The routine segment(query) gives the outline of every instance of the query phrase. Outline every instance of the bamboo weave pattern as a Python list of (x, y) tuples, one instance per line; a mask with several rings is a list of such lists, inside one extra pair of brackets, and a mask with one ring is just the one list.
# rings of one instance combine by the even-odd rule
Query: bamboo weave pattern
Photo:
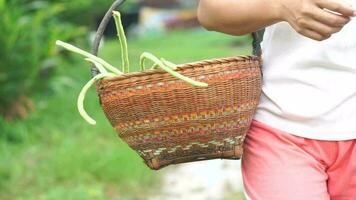
[(174, 77), (162, 70), (150, 70), (142, 72), (131, 73), (109, 79), (102, 80), (97, 87), (104, 112), (120, 137), (143, 158), (146, 164), (153, 169), (159, 169), (167, 165), (202, 160), (220, 158), (237, 159), (241, 157), (244, 138), (249, 127), (257, 106), (261, 90), (261, 61), (259, 57), (253, 56), (240, 56), (228, 58), (209, 60), (185, 64), (178, 67), (177, 72), (201, 82), (209, 83), (209, 86), (204, 88), (194, 87)]

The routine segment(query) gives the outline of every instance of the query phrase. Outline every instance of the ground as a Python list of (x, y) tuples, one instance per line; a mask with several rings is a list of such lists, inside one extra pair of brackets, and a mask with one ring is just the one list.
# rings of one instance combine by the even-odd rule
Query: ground
[(242, 200), (242, 193), (243, 187), (241, 174), (240, 161), (236, 160), (228, 160), (214, 159), (216, 160), (203, 161), (183, 164), (176, 166), (169, 167), (164, 169), (165, 173), (159, 194), (155, 195), (148, 200), (186, 200), (190, 199), (199, 200)]

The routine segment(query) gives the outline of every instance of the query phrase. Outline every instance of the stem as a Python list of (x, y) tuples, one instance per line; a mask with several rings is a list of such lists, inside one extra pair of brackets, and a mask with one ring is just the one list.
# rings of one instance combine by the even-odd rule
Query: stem
[(91, 54), (70, 44), (63, 42), (59, 40), (57, 40), (56, 43), (56, 45), (60, 46), (68, 50), (79, 54), (92, 59), (101, 64), (106, 68), (118, 75), (120, 75), (124, 73), (122, 72), (102, 59)]
[(122, 70), (124, 73), (128, 73), (129, 71), (129, 67), (128, 48), (127, 41), (124, 30), (122, 25), (121, 16), (120, 12), (116, 11), (113, 11), (113, 16), (115, 20), (115, 23), (117, 31), (117, 36), (118, 36), (121, 48), (122, 66)]

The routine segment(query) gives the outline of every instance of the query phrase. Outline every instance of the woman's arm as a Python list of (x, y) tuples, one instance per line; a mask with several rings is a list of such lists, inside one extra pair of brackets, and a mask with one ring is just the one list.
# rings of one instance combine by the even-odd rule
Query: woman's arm
[(286, 21), (299, 33), (307, 37), (320, 41), (329, 38), (332, 34), (341, 30), (344, 25), (350, 21), (350, 17), (356, 16), (355, 12), (351, 6), (336, 0), (200, 0), (198, 11), (198, 19), (203, 26), (208, 29), (234, 35), (241, 35), (252, 32), (281, 21)]

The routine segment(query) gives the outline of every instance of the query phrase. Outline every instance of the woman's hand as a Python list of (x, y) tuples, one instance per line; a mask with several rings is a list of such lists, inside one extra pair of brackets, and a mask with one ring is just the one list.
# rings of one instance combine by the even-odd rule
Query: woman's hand
[(344, 25), (350, 21), (350, 17), (356, 16), (354, 9), (351, 6), (341, 2), (343, 0), (200, 0), (198, 11), (198, 18), (201, 24), (207, 29), (226, 33), (234, 35), (241, 35), (256, 31), (265, 27), (282, 21), (286, 21), (299, 33), (312, 39), (320, 41), (329, 38), (332, 34), (341, 30)]
[(350, 17), (355, 16), (356, 14), (352, 6), (341, 2), (340, 0), (274, 0), (279, 4), (280, 12), (279, 11), (281, 20), (286, 21), (299, 33), (305, 36), (318, 41), (324, 40), (328, 38), (333, 34), (340, 31), (343, 27), (346, 24), (350, 21)]

